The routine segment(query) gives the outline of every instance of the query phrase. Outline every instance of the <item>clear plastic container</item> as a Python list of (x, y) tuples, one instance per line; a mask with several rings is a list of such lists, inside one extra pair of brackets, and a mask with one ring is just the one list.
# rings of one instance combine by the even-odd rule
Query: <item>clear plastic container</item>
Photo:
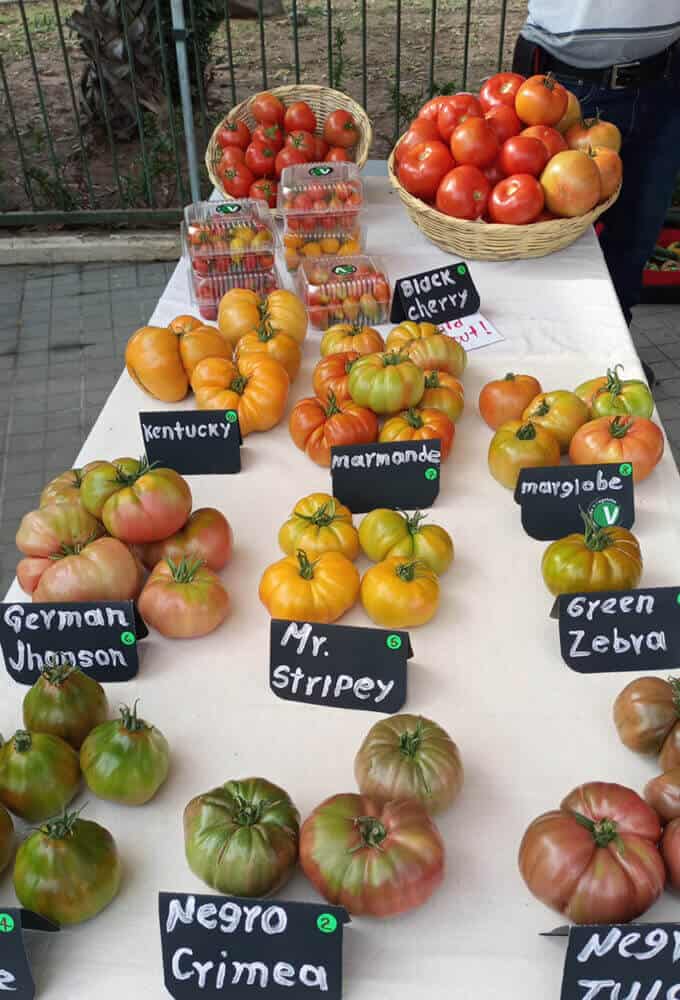
[(302, 260), (328, 256), (360, 254), (364, 246), (364, 228), (362, 224), (363, 188), (358, 167), (353, 162), (298, 164), (284, 169), (278, 188), (277, 207), (282, 212), (284, 225), (283, 238), (286, 264), (289, 271), (296, 271)]
[(219, 274), (207, 277), (199, 276), (189, 265), (188, 276), (192, 301), (203, 319), (213, 321), (217, 318), (219, 303), (223, 295), (228, 291), (234, 288), (247, 288), (264, 295), (282, 286), (276, 268), (266, 272)]
[(371, 325), (386, 323), (390, 317), (391, 287), (381, 260), (371, 255), (356, 255), (351, 256), (339, 256), (314, 260), (306, 259), (301, 261), (296, 278), (297, 291), (307, 307), (310, 323), (318, 329), (325, 330), (333, 324), (347, 322)]
[(190, 261), (192, 269), (199, 277), (204, 277), (272, 271), (275, 255), (280, 244), (275, 224), (267, 204), (254, 198), (230, 202), (202, 202), (191, 204), (185, 208), (182, 230), (184, 252)]

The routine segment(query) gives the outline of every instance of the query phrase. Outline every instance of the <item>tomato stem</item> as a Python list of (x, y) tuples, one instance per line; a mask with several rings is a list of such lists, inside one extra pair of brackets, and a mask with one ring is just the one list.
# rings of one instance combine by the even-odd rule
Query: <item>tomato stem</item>
[(96, 532), (92, 532), (85, 540), (70, 545), (66, 543), (62, 543), (58, 551), (51, 554), (48, 558), (53, 561), (58, 561), (66, 557), (74, 555), (79, 555), (83, 550), (87, 546), (99, 537)]
[(259, 325), (257, 332), (258, 340), (261, 342), (266, 343), (273, 339), (276, 336), (277, 332), (269, 322), (265, 321)]
[(122, 727), (129, 732), (140, 732), (150, 728), (148, 724), (145, 720), (138, 718), (137, 713), (137, 708), (139, 699), (136, 699), (131, 710), (129, 706), (122, 705), (119, 709), (121, 716)]
[(46, 656), (46, 665), (43, 667), (42, 674), (49, 684), (59, 687), (74, 673), (79, 669), (74, 665), (65, 660), (59, 662), (53, 655), (48, 658)]
[(548, 414), (551, 408), (544, 398), (536, 408), (530, 415), (530, 417), (544, 416)]
[(359, 844), (349, 851), (352, 853), (367, 847), (382, 850), (381, 845), (387, 835), (385, 828), (377, 818), (368, 816), (362, 816), (354, 818), (354, 827), (358, 830), (361, 840)]
[(239, 375), (233, 379), (229, 387), (233, 391), (240, 395), (242, 395), (247, 385), (248, 381), (247, 377), (243, 375)]
[(298, 549), (296, 553), (299, 566), (299, 573), (302, 578), (306, 580), (311, 580), (314, 576), (314, 568), (316, 561), (310, 561), (306, 553), (303, 549)]
[(401, 754), (409, 758), (414, 759), (420, 747), (424, 732), (423, 720), (419, 718), (414, 731), (406, 730), (400, 735), (399, 744), (399, 749)]
[(236, 793), (234, 799), (237, 807), (237, 811), (233, 818), (238, 825), (245, 826), (252, 826), (258, 824), (265, 809), (269, 807), (272, 803), (264, 800), (257, 802), (250, 801), (240, 794)]
[(32, 744), (32, 737), (30, 732), (26, 730), (17, 730), (14, 735), (14, 749), (19, 753), (24, 753), (30, 751)]
[(411, 582), (415, 579), (416, 569), (420, 562), (419, 560), (414, 560), (410, 562), (398, 564), (395, 568), (396, 575), (405, 582)]
[(153, 468), (159, 464), (157, 462), (149, 463), (145, 455), (138, 460), (138, 467), (136, 471), (131, 473), (126, 473), (121, 466), (114, 466), (116, 470), (116, 481), (124, 486), (131, 486), (142, 476)]
[(418, 429), (423, 428), (424, 422), (418, 410), (411, 406), (406, 412), (405, 415), (406, 422), (414, 429)]
[(600, 552), (612, 545), (614, 540), (609, 530), (598, 525), (591, 514), (579, 507), (580, 515), (584, 523), (584, 542), (587, 548), (594, 552)]
[(428, 515), (420, 511), (414, 511), (412, 514), (404, 513), (407, 528), (410, 534), (414, 535), (419, 533), (421, 529), (420, 524)]
[(324, 503), (311, 515), (303, 515), (296, 512), (296, 516), (318, 527), (326, 527), (338, 520), (347, 520), (344, 516), (338, 515), (335, 498), (331, 498)]
[(510, 372), (505, 374), (504, 379), (506, 381), (514, 381), (516, 377), (515, 373)]
[(574, 811), (572, 815), (576, 822), (589, 831), (598, 847), (607, 847), (610, 843), (614, 842), (621, 855), (624, 851), (624, 846), (618, 831), (618, 826), (616, 821), (608, 818), (604, 818), (596, 822)]
[(391, 352), (382, 353), (383, 366), (391, 366), (400, 364), (408, 360), (407, 356), (396, 351)]
[(515, 435), (518, 440), (532, 440), (536, 438), (536, 430), (534, 425), (530, 421), (524, 424), (517, 430)]
[(180, 584), (188, 584), (192, 582), (200, 568), (204, 565), (205, 561), (200, 559), (191, 560), (185, 556), (176, 564), (171, 558), (167, 557), (166, 562), (171, 571), (173, 581)]
[(426, 375), (425, 382), (425, 388), (428, 389), (440, 388), (441, 384), (439, 380), (439, 374), (438, 370), (434, 370)]
[(325, 408), (325, 414), (327, 419), (342, 412), (341, 408), (338, 403), (335, 395), (333, 391), (329, 390), (327, 398), (327, 405)]
[(626, 417), (616, 416), (611, 422), (609, 428), (611, 436), (617, 439), (621, 439), (625, 437), (635, 423)]
[(70, 813), (65, 809), (61, 816), (50, 819), (37, 828), (42, 834), (50, 839), (63, 840), (72, 836), (75, 823), (79, 818), (81, 813), (87, 804), (87, 803)]
[(622, 387), (622, 382), (618, 372), (619, 369), (623, 370), (624, 366), (622, 364), (618, 364), (613, 367), (613, 369), (607, 369), (607, 381), (606, 386), (601, 389), (600, 392), (608, 392), (615, 396), (621, 395)]

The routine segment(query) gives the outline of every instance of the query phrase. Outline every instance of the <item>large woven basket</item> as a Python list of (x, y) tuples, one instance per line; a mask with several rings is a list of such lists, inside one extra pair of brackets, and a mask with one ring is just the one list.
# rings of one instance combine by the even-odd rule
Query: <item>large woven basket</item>
[[(286, 106), (295, 101), (305, 101), (312, 107), (317, 119), (317, 135), (322, 136), (325, 120), (332, 111), (340, 109), (350, 111), (356, 122), (361, 136), (353, 152), (354, 161), (361, 167), (366, 163), (373, 136), (371, 121), (364, 109), (350, 97), (339, 91), (318, 85), (305, 85), (301, 84), (272, 88), (269, 92), (279, 98)], [(234, 199), (225, 191), (215, 169), (220, 157), (220, 147), (216, 140), (216, 134), (222, 123), (221, 121), (214, 131), (206, 149), (205, 161), (209, 176), (213, 184), (223, 195), (226, 201)], [(250, 109), (254, 96), (233, 107), (222, 121), (227, 122), (238, 120), (244, 121), (252, 131), (256, 127), (257, 123)]]
[(410, 194), (400, 183), (394, 170), (394, 151), (387, 162), (390, 182), (397, 191), (411, 219), (424, 235), (443, 250), (455, 253), (465, 259), (506, 260), (545, 256), (573, 243), (618, 199), (620, 188), (605, 202), (598, 205), (586, 215), (526, 225), (506, 225), (456, 219), (442, 213)]

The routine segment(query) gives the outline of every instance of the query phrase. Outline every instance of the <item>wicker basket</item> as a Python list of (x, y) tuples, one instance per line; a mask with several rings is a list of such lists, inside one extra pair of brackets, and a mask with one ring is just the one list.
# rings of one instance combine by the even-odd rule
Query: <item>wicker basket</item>
[(598, 205), (586, 215), (525, 225), (490, 224), (485, 222), (456, 219), (441, 213), (407, 192), (400, 183), (394, 170), (394, 151), (387, 162), (390, 182), (397, 191), (411, 219), (424, 235), (443, 250), (457, 254), (465, 259), (506, 260), (544, 256), (568, 246), (580, 237), (618, 198), (621, 187), (605, 202)]
[[(372, 140), (372, 126), (367, 114), (361, 106), (351, 98), (339, 91), (318, 85), (292, 85), (274, 88), (269, 91), (287, 105), (295, 101), (305, 101), (312, 107), (317, 119), (317, 135), (321, 136), (326, 118), (332, 111), (340, 109), (349, 111), (353, 116), (360, 131), (360, 139), (354, 151), (354, 158), (359, 167), (363, 166), (367, 159)], [(205, 156), (205, 162), (210, 179), (217, 190), (228, 200), (234, 200), (224, 189), (215, 168), (220, 157), (220, 147), (216, 140), (216, 134), (222, 123), (221, 121), (214, 131), (208, 144)], [(252, 131), (256, 127), (257, 123), (250, 110), (254, 96), (232, 108), (223, 120), (225, 122), (240, 120), (244, 121)]]

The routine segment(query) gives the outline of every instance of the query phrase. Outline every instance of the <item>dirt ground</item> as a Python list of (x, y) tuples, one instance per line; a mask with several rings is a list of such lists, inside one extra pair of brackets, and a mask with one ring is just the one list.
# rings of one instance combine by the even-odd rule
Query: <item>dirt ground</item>
[[(52, 150), (41, 108), (18, 4), (0, 5), (0, 53), (37, 208), (66, 209), (144, 207), (149, 203), (138, 138), (116, 143), (113, 152), (104, 129), (84, 126), (85, 157), (81, 149), (59, 38), (53, 1), (41, 0), (25, 6), (51, 137)], [(413, 0), (401, 6), (400, 84), (396, 89), (398, 0), (367, 0), (367, 109), (374, 126), (373, 157), (386, 157), (397, 134), (429, 93), (432, 0)], [(526, 0), (507, 0), (503, 46), (501, 53), (502, 0), (438, 0), (436, 26), (434, 80), (437, 89), (475, 89), (485, 77), (510, 60), (515, 38), (526, 12)], [(361, 18), (361, 0), (333, 0), (327, 3), (297, 0), (301, 81), (335, 85), (362, 103), (363, 92)], [(181, 206), (183, 200), (166, 116), (144, 115), (149, 176), (155, 207)], [(214, 125), (233, 105), (225, 29), (220, 27), (214, 36), (210, 63), (206, 71), (207, 116), (204, 122), (198, 102), (195, 111), (198, 140), (201, 152)], [(5, 89), (0, 85), (0, 212), (30, 208)], [(258, 22), (231, 20), (231, 37), (237, 102), (264, 86)], [(267, 85), (273, 87), (296, 82), (292, 22), (289, 16), (265, 21)], [(85, 61), (68, 29), (63, 28), (77, 102), (78, 84)], [(172, 112), (179, 133), (180, 167), (185, 177), (181, 118), (175, 108)], [(328, 9), (331, 13), (333, 80), (328, 71)], [(58, 0), (59, 15), (64, 21), (74, 5)], [(464, 69), (465, 35), (469, 15), (468, 67)], [(113, 160), (117, 159), (119, 178), (117, 183)], [(90, 172), (90, 186), (84, 164), (85, 158)]]

